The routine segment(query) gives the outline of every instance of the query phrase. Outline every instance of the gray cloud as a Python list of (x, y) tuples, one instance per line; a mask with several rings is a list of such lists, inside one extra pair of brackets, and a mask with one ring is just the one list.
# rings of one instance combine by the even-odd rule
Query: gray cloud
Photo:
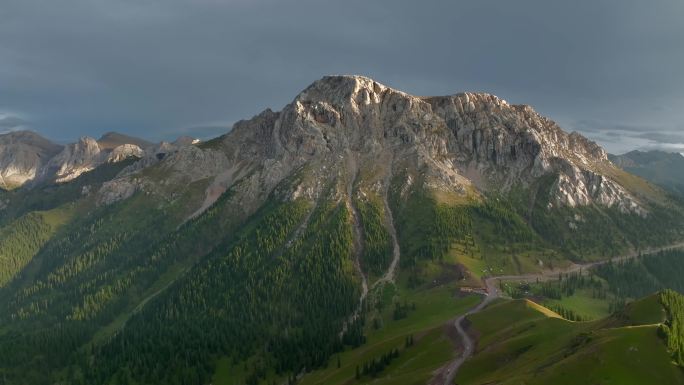
[(637, 125), (621, 123), (587, 120), (580, 120), (572, 124), (572, 129), (583, 132), (605, 132), (618, 131), (632, 133), (640, 133), (654, 129), (656, 127), (650, 126)]
[(635, 125), (616, 123), (618, 124), (595, 121), (587, 121), (585, 120), (576, 122), (570, 126), (575, 130), (583, 133), (592, 139), (602, 144), (610, 151), (616, 153), (623, 153), (634, 149), (645, 150), (660, 150), (674, 152), (680, 152), (684, 147), (684, 130), (680, 127), (639, 126)]
[(28, 127), (28, 122), (23, 119), (16, 116), (10, 115), (4, 115), (0, 114), (0, 132), (6, 132), (20, 129)]
[[(678, 0), (647, 2), (632, 0), (581, 0), (570, 2), (550, 2), (546, 0), (497, 1), (379, 0), (375, 1), (285, 0), (124, 0), (116, 1), (94, 0), (3, 0), (0, 17), (0, 110), (22, 111), (35, 129), (60, 141), (115, 130), (154, 139), (170, 139), (177, 134), (216, 135), (229, 123), (252, 116), (267, 107), (279, 109), (316, 78), (332, 73), (355, 73), (367, 75), (396, 88), (420, 95), (448, 94), (466, 90), (493, 92), (513, 103), (530, 104), (565, 127), (589, 134), (613, 151), (634, 148), (655, 138), (633, 136), (670, 130), (684, 123), (684, 45), (683, 3)], [(603, 133), (621, 131), (620, 137)], [(590, 122), (605, 122), (593, 127)]]
[(678, 132), (676, 133), (672, 132), (668, 133), (664, 132), (648, 132), (637, 135), (637, 137), (650, 140), (658, 143), (667, 144), (680, 144), (684, 143), (684, 132)]

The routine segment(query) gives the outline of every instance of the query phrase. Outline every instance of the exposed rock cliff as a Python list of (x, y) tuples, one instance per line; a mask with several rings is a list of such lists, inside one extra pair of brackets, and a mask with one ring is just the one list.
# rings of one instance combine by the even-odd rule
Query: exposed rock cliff
[(29, 181), (34, 179), (49, 160), (51, 158), (61, 151), (62, 146), (55, 144), (35, 133), (28, 131), (18, 131), (0, 135), (0, 188), (7, 189), (18, 187)]
[(107, 157), (107, 163), (114, 163), (122, 161), (130, 157), (142, 158), (145, 152), (138, 146), (134, 144), (124, 144), (116, 147), (111, 150)]
[(61, 152), (50, 160), (45, 170), (45, 177), (54, 177), (57, 182), (65, 182), (74, 179), (83, 173), (91, 170), (103, 162), (103, 155), (96, 140), (89, 137), (81, 137), (78, 142), (66, 145)]
[[(422, 177), (427, 188), (462, 194), (492, 191), (506, 192), (515, 186), (527, 187), (543, 176), (553, 176), (555, 182), (548, 198), (550, 205), (576, 206), (594, 204), (618, 208), (625, 212), (646, 213), (643, 203), (611, 177), (614, 167), (601, 147), (577, 133), (566, 133), (557, 124), (524, 105), (512, 105), (492, 95), (467, 93), (438, 97), (417, 97), (392, 89), (365, 77), (355, 76), (327, 76), (308, 87), (280, 112), (267, 110), (251, 119), (238, 122), (230, 133), (201, 147), (188, 147), (180, 151), (169, 151), (159, 166), (169, 171), (166, 183), (186, 182), (208, 177), (212, 179), (203, 207), (210, 205), (213, 198), (240, 179), (246, 188), (245, 200), (256, 199), (256, 190), (269, 191), (280, 181), (305, 167), (309, 173), (291, 193), (315, 196), (320, 192), (321, 181), (334, 175), (346, 180), (354, 179), (357, 173), (363, 172), (363, 183), (370, 189), (387, 189), (388, 176), (401, 177), (406, 185)], [(127, 177), (128, 182), (117, 181), (103, 188), (103, 196), (127, 196), (106, 191), (114, 185), (130, 183), (135, 177), (135, 169)]]

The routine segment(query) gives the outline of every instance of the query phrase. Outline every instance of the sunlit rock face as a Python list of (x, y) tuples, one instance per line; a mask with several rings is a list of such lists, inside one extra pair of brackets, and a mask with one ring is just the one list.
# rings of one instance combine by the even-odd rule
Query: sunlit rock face
[(144, 151), (139, 145), (132, 143), (118, 144), (124, 141), (129, 141), (144, 144), (144, 141), (114, 133), (108, 133), (99, 141), (89, 137), (82, 137), (77, 142), (63, 146), (55, 144), (35, 133), (28, 131), (19, 131), (0, 135), (0, 188), (7, 189), (17, 188), (30, 183), (48, 182), (65, 183), (107, 162), (114, 163), (133, 157), (139, 158), (143, 156)]
[(577, 133), (566, 133), (554, 122), (540, 115), (527, 105), (513, 105), (495, 96), (481, 93), (465, 93), (435, 97), (417, 97), (391, 88), (362, 76), (328, 76), (314, 82), (279, 112), (267, 110), (251, 119), (238, 122), (229, 133), (203, 146), (186, 146), (180, 150), (170, 143), (167, 150), (158, 149), (124, 173), (119, 180), (103, 188), (103, 196), (124, 197), (136, 189), (155, 190), (154, 183), (138, 177), (141, 169), (154, 163), (168, 172), (166, 184), (188, 183), (206, 177), (211, 179), (203, 207), (208, 207), (217, 196), (239, 180), (246, 202), (261, 195), (254, 190), (269, 191), (282, 180), (305, 168), (309, 176), (290, 192), (293, 197), (306, 196), (313, 199), (320, 191), (320, 182), (334, 175), (350, 178), (361, 172), (369, 189), (387, 188), (388, 177), (402, 176), (404, 185), (412, 184), (416, 174), (424, 178), (426, 188), (458, 194), (493, 191), (506, 192), (517, 186), (526, 187), (543, 177), (554, 179), (548, 197), (549, 205), (574, 207), (593, 204), (618, 208), (625, 212), (646, 213), (640, 201), (606, 172), (615, 169), (600, 146)]
[(0, 135), (0, 188), (5, 189), (10, 189), (19, 187), (28, 182), (35, 179), (49, 160), (62, 150), (62, 146), (55, 144), (35, 133), (27, 131), (18, 131)]

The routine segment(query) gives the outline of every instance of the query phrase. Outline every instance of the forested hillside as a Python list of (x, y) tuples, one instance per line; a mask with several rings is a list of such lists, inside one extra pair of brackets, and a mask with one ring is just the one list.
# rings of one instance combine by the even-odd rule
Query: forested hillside
[(604, 264), (596, 268), (596, 274), (606, 280), (612, 291), (618, 294), (625, 300), (639, 298), (664, 289), (671, 289), (684, 294), (684, 282), (682, 278), (684, 274), (684, 250), (670, 250), (640, 257), (636, 259), (622, 262)]

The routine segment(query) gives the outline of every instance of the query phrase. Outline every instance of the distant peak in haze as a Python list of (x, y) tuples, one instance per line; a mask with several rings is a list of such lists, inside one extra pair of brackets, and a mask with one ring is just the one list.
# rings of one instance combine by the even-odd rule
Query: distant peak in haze
[(100, 148), (106, 150), (110, 150), (124, 144), (134, 144), (142, 148), (147, 148), (154, 144), (143, 139), (119, 133), (115, 132), (107, 132), (98, 139), (97, 141)]
[(15, 131), (11, 131), (0, 133), (0, 137), (7, 139), (13, 138), (14, 139), (31, 140), (29, 139), (37, 140), (46, 141), (50, 142), (51, 141), (38, 133), (30, 130), (17, 130)]

